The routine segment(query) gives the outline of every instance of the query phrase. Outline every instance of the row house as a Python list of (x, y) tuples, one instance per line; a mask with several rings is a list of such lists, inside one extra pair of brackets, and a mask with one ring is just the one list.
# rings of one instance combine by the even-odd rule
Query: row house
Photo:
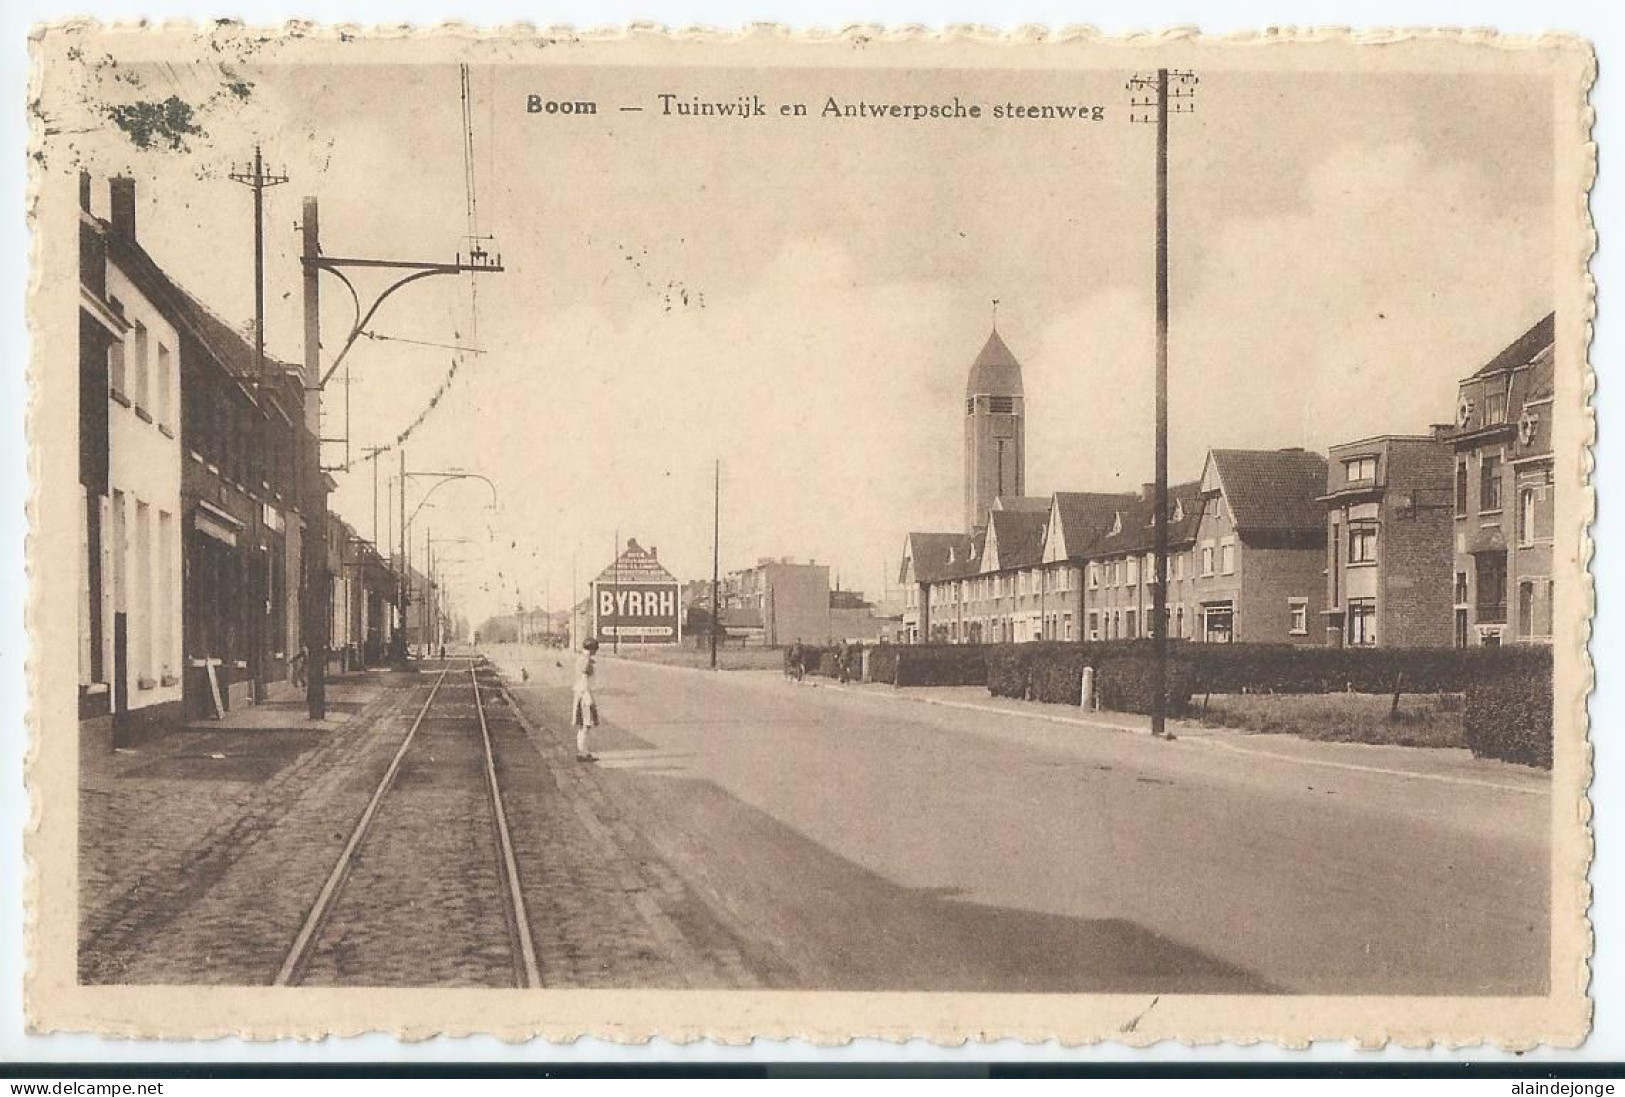
[[(1151, 634), (1155, 578), (1155, 485), (1145, 485), (1139, 496), (1125, 495), (1113, 510), (1104, 531), (1084, 554), (1087, 558), (1084, 592), (1083, 640), (1135, 639)], [(1201, 512), (1200, 484), (1194, 481), (1169, 486), (1170, 509), (1168, 521), (1167, 608), (1168, 634), (1171, 638), (1190, 638), (1195, 625), (1193, 548)]]
[(1515, 642), (1550, 643), (1553, 629), (1553, 553), (1555, 498), (1552, 436), (1553, 418), (1555, 314), (1549, 314), (1460, 384), (1455, 429), (1448, 434), (1454, 455), (1453, 544), (1453, 641), (1456, 646), (1492, 646)]
[(81, 497), (79, 532), (79, 710), (82, 734), (104, 748), (130, 737), (144, 725), (178, 716), (182, 705), (182, 467), (178, 417), (180, 322), (169, 302), (123, 243), (126, 234), (133, 238), (134, 190), (115, 183), (111, 193), (112, 220), (95, 216), (89, 176), (80, 177), (79, 328), (79, 454)]
[(903, 642), (916, 643), (947, 638), (947, 622), (943, 621), (938, 632), (940, 616), (932, 612), (938, 602), (946, 604), (945, 583), (977, 573), (976, 558), (980, 545), (985, 539), (985, 530), (973, 533), (912, 532), (906, 535), (899, 565), (898, 581), (903, 591), (899, 637)]
[(304, 477), (315, 467), (315, 443), (303, 426), (304, 385), (299, 368), (267, 358), (262, 370), (251, 342), (168, 276), (138, 239), (136, 182), (123, 177), (109, 180), (107, 217), (95, 215), (91, 179), (81, 176), (80, 462), (84, 506), (81, 599), (81, 718), (111, 729), (113, 741), (125, 741), (156, 720), (210, 717), (290, 691), (294, 660), (301, 647), (300, 604), (304, 522), (298, 506)]
[(1452, 483), (1453, 449), (1444, 426), (1425, 436), (1383, 435), (1330, 447), (1326, 483), (1326, 608), (1322, 611), (1326, 643), (1333, 646), (1449, 646), (1452, 641)]
[[(905, 626), (907, 638), (966, 643), (1149, 637), (1155, 570), (1154, 490), (1148, 485), (1141, 493), (1057, 493), (1044, 512), (1020, 499), (992, 507), (983, 530), (975, 534), (912, 533), (906, 540), (901, 577), (906, 591)], [(1209, 454), (1202, 479), (1170, 487), (1167, 635), (1200, 642), (1256, 641), (1306, 644), (1323, 642), (1317, 630), (1324, 601), (1326, 459), (1297, 448), (1278, 450), (1215, 450)]]
[(1326, 518), (1323, 497), (1327, 474), (1325, 457), (1296, 447), (1273, 450), (1216, 449), (1209, 452), (1200, 483), (1201, 511), (1190, 552), (1192, 625), (1189, 638), (1203, 642), (1281, 642), (1304, 645), (1324, 642), (1316, 633), (1324, 603)]

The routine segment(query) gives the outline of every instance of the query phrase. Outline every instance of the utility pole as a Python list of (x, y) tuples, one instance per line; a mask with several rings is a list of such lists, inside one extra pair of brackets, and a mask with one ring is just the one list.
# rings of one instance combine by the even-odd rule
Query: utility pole
[(328, 614), (326, 543), (327, 499), (325, 475), (320, 458), (321, 419), (319, 270), (313, 263), (320, 256), (318, 200), (313, 197), (304, 198), (302, 215), (304, 336), (304, 419), (307, 447), (302, 505), (305, 527), (301, 554), (303, 583), (301, 617), (305, 640), (308, 717), (313, 720), (325, 719), (325, 684)]
[(405, 448), (399, 450), (399, 562), (401, 587), (400, 600), (400, 639), (397, 653), (401, 666), (405, 667), (410, 657), (408, 634), (409, 623), (408, 619), (410, 596), (410, 569), (408, 561), (406, 531), (407, 527), (405, 493), (407, 477)]
[(389, 447), (383, 446), (366, 447), (365, 451), (369, 454), (372, 465), (373, 476), (372, 493), (372, 542), (375, 549), (380, 548), (378, 518), (379, 484), (378, 455), (386, 451)]
[(267, 173), (263, 163), (261, 147), (256, 143), (252, 165), (231, 172), (228, 177), (251, 188), (254, 195), (255, 278), (255, 383), (263, 381), (265, 372), (264, 357), (265, 305), (264, 298), (264, 192), (267, 188), (287, 183), (290, 178), (285, 174)]
[(1131, 95), (1131, 121), (1156, 124), (1155, 316), (1156, 340), (1155, 373), (1155, 452), (1153, 625), (1154, 653), (1152, 735), (1163, 739), (1175, 738), (1166, 728), (1166, 695), (1168, 648), (1167, 591), (1169, 530), (1167, 389), (1169, 308), (1168, 279), (1168, 120), (1171, 113), (1192, 113), (1197, 79), (1195, 72), (1160, 69), (1153, 75), (1135, 75), (1127, 84)]
[(717, 647), (718, 641), (718, 633), (721, 628), (719, 590), (720, 524), (720, 458), (715, 463), (714, 484), (714, 526), (713, 549), (713, 572), (711, 588), (711, 622), (710, 665), (713, 670), (717, 669), (718, 663)]

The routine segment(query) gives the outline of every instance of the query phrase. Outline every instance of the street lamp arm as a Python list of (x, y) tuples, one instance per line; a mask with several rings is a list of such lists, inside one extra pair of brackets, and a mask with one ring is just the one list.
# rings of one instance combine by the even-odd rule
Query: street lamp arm
[(482, 474), (465, 472), (459, 473), (407, 473), (408, 478), (423, 476), (438, 476), (442, 478), (428, 490), (404, 525), (409, 528), (423, 507), (438, 488), (454, 480), (476, 479), (485, 483), (490, 490), (492, 496), (491, 507), (496, 510), (497, 502), (497, 493), (494, 483), (487, 477)]

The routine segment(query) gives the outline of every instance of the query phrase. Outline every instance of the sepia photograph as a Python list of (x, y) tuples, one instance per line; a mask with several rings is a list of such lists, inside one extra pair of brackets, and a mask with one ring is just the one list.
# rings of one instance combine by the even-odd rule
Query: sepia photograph
[(615, 33), (109, 27), (82, 21), (35, 31), (32, 80), (32, 766), (29, 1017), (36, 1027), (159, 1036), (484, 1032), (516, 1036), (1154, 1039), (1575, 1044), (1588, 1030), (1589, 387), (1589, 48), (1577, 38), (1314, 34), (1284, 37)]

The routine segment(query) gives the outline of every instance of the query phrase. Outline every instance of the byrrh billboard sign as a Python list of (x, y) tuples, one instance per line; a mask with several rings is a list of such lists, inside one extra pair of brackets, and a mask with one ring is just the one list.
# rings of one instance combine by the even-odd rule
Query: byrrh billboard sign
[(634, 540), (629, 540), (625, 549), (614, 563), (592, 582), (593, 633), (602, 642), (621, 642), (675, 644), (681, 642), (681, 607), (679, 583), (659, 562), (653, 549), (644, 549)]

